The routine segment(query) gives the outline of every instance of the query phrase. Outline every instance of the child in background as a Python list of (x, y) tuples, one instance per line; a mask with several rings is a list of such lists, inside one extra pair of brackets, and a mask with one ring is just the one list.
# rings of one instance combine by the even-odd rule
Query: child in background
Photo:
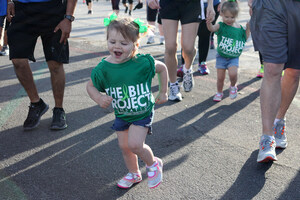
[[(146, 167), (148, 178), (148, 185), (151, 189), (157, 186), (161, 183), (163, 177), (162, 172), (163, 163), (161, 159), (154, 156), (152, 150), (145, 142), (146, 135), (151, 133), (153, 117), (154, 117), (154, 103), (158, 104), (165, 103), (168, 99), (167, 91), (168, 83), (168, 73), (165, 64), (154, 59), (151, 55), (137, 54), (141, 33), (145, 34), (148, 27), (142, 23), (139, 19), (133, 20), (130, 18), (119, 18), (114, 14), (104, 20), (107, 27), (107, 43), (110, 56), (103, 58), (101, 62), (93, 69), (90, 80), (87, 85), (87, 92), (92, 99), (103, 108), (107, 108), (110, 104), (114, 109), (116, 118), (112, 127), (116, 132), (125, 163), (129, 173), (117, 183), (120, 188), (129, 188), (134, 184), (142, 180), (141, 172), (138, 165), (138, 156), (146, 163)], [(152, 79), (155, 75), (158, 72), (159, 86), (159, 92), (155, 100), (150, 90)]]
[(217, 92), (213, 99), (215, 101), (221, 101), (223, 96), (223, 89), (226, 72), (226, 69), (228, 69), (229, 78), (231, 83), (229, 90), (230, 91), (229, 96), (232, 99), (236, 99), (237, 95), (238, 88), (236, 87), (238, 71), (239, 61), (239, 57), (241, 54), (246, 41), (250, 34), (249, 22), (247, 22), (246, 30), (240, 25), (236, 22), (236, 18), (238, 15), (239, 10), (238, 3), (234, 0), (229, 1), (225, 2), (221, 5), (220, 15), (223, 22), (213, 25), (211, 21), (207, 21), (207, 27), (211, 32), (215, 32), (217, 36), (218, 42), (216, 59), (217, 77)]

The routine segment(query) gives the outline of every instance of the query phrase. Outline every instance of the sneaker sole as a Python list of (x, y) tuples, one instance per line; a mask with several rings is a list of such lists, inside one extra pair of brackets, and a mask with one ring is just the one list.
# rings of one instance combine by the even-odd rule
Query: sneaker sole
[(39, 118), (38, 122), (35, 126), (31, 127), (23, 127), (24, 131), (28, 131), (33, 129), (37, 127), (40, 123), (40, 120), (43, 114), (44, 114), (48, 111), (49, 107), (48, 103), (47, 105), (46, 103), (46, 107), (42, 112)]
[(267, 157), (260, 161), (256, 161), (259, 163), (266, 163), (272, 161), (276, 161), (278, 160), (270, 156), (267, 156)]
[(120, 188), (123, 189), (127, 189), (131, 188), (134, 184), (137, 184), (141, 182), (142, 180), (139, 181), (134, 183), (129, 187), (125, 187), (118, 184), (116, 185)]
[(55, 126), (49, 128), (52, 130), (62, 130), (67, 128), (68, 127), (67, 123), (65, 126), (61, 127)]

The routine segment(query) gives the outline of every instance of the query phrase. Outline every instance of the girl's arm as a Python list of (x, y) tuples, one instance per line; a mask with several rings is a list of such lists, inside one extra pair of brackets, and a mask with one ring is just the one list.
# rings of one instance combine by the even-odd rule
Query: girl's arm
[(87, 84), (86, 89), (91, 99), (95, 101), (99, 106), (103, 108), (107, 108), (111, 103), (113, 99), (112, 97), (105, 94), (101, 93), (95, 88), (91, 79), (90, 78)]
[(211, 23), (213, 22), (207, 21), (206, 26), (207, 24), (207, 27), (210, 32), (214, 32), (218, 31), (220, 27), (219, 23), (218, 23), (214, 25)]
[(156, 98), (155, 101), (155, 103), (160, 104), (165, 103), (168, 99), (167, 91), (168, 87), (168, 73), (166, 65), (162, 62), (157, 60), (155, 60), (155, 65), (156, 73), (158, 73), (159, 87), (159, 93)]
[(250, 34), (250, 29), (249, 20), (246, 25), (246, 40), (249, 38)]

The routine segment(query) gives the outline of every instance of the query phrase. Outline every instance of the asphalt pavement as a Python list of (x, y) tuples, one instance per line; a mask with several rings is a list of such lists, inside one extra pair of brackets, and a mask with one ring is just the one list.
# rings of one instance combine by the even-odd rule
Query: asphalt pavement
[[(179, 103), (170, 102), (156, 106), (153, 127), (153, 135), (147, 137), (146, 142), (152, 149), (155, 155), (163, 159), (164, 165), (164, 180), (156, 189), (148, 189), (145, 166), (142, 161), (139, 162), (144, 180), (129, 190), (120, 189), (115, 185), (127, 172), (119, 149), (116, 135), (111, 128), (114, 118), (112, 108), (102, 109), (89, 98), (85, 88), (93, 68), (107, 55), (105, 29), (102, 19), (111, 13), (111, 1), (100, 0), (94, 2), (93, 15), (88, 15), (87, 6), (80, 0), (77, 6), (70, 40), (70, 64), (65, 65), (66, 83), (64, 106), (67, 116), (68, 128), (61, 131), (49, 131), (52, 115), (51, 108), (42, 118), (40, 124), (35, 130), (24, 132), (22, 126), (28, 111), (29, 100), (24, 90), (17, 80), (13, 67), (7, 56), (0, 56), (0, 200), (77, 200), (144, 199), (148, 200), (161, 199), (165, 200), (191, 199), (300, 199), (300, 137), (299, 133), (300, 93), (298, 92), (287, 114), (288, 147), (284, 150), (277, 150), (278, 162), (260, 164), (256, 162), (258, 151), (258, 144), (261, 133), (260, 101), (259, 94), (261, 79), (255, 77), (259, 67), (258, 53), (254, 51), (251, 38), (249, 38), (240, 60), (238, 83), (239, 92), (236, 100), (231, 100), (228, 95), (229, 81), (226, 77), (224, 89), (225, 99), (218, 103), (212, 101), (216, 88), (215, 50), (210, 50), (207, 62), (211, 73), (202, 77), (197, 71), (197, 58), (195, 59), (194, 68), (195, 88), (189, 93), (182, 92), (184, 99)], [(41, 41), (39, 39), (35, 51), (36, 62), (31, 64), (34, 77), (40, 96), (53, 108), (54, 104), (49, 73), (42, 51)], [(149, 53), (162, 62), (164, 58), (164, 45), (159, 45), (159, 38), (156, 33), (155, 44), (146, 45), (147, 38), (141, 38), (140, 53)], [(247, 4), (245, 0), (240, 2), (241, 11), (238, 20), (244, 27), (249, 18)], [(133, 17), (145, 20), (146, 15), (145, 6), (141, 9), (133, 11)], [(158, 82), (155, 76), (152, 89), (155, 95), (158, 90)], [(124, 7), (120, 4), (120, 15), (124, 15)]]

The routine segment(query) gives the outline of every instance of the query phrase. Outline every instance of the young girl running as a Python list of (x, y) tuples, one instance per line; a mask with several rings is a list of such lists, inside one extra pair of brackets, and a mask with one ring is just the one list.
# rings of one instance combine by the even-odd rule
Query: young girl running
[[(107, 44), (110, 55), (102, 60), (92, 71), (91, 78), (87, 85), (87, 91), (91, 98), (103, 108), (107, 108), (111, 104), (114, 109), (116, 118), (112, 128), (116, 131), (120, 148), (121, 148), (124, 160), (129, 173), (117, 183), (120, 188), (129, 188), (134, 184), (142, 180), (141, 172), (138, 165), (138, 156), (146, 163), (146, 167), (148, 178), (148, 186), (152, 189), (161, 183), (163, 177), (162, 172), (163, 163), (161, 159), (154, 156), (150, 147), (144, 143), (147, 134), (151, 134), (152, 124), (154, 113), (154, 103), (161, 104), (168, 100), (167, 92), (168, 74), (166, 66), (161, 62), (154, 59), (151, 55), (137, 54), (137, 50), (139, 45), (139, 39), (141, 35), (147, 32), (147, 26), (142, 23), (139, 19), (133, 20), (129, 18), (118, 18), (114, 13), (109, 19), (105, 18), (105, 25), (107, 25)], [(159, 85), (159, 92), (155, 100), (151, 92), (151, 82), (156, 73), (158, 73)]]
[(207, 21), (207, 26), (210, 31), (216, 33), (218, 41), (217, 53), (216, 57), (217, 79), (217, 92), (213, 99), (215, 101), (221, 101), (223, 96), (223, 89), (226, 72), (226, 69), (228, 69), (229, 78), (231, 83), (229, 90), (229, 96), (232, 100), (237, 97), (237, 92), (238, 88), (236, 87), (238, 71), (239, 61), (239, 57), (241, 54), (246, 41), (250, 34), (249, 22), (247, 25), (246, 30), (240, 25), (236, 22), (236, 18), (238, 15), (239, 10), (238, 3), (234, 0), (230, 0), (225, 2), (221, 6), (220, 16), (222, 17), (222, 21), (224, 21), (214, 25), (213, 26), (212, 21)]

